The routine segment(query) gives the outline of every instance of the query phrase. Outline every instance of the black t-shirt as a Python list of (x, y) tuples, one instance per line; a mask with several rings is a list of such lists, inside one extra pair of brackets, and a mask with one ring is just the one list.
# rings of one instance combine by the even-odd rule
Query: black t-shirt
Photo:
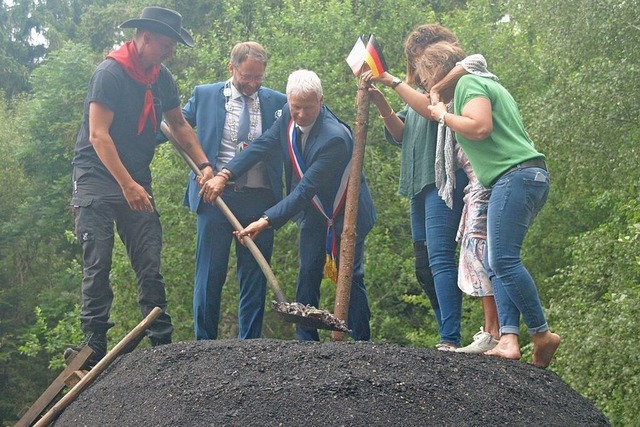
[[(83, 178), (82, 192), (86, 195), (98, 190), (100, 194), (121, 194), (121, 189), (98, 157), (89, 140), (89, 106), (91, 102), (97, 102), (111, 110), (115, 114), (109, 131), (121, 161), (134, 180), (144, 186), (150, 188), (151, 180), (150, 165), (155, 151), (156, 137), (152, 120), (148, 119), (142, 133), (138, 135), (138, 120), (143, 108), (146, 86), (133, 80), (115, 60), (106, 59), (97, 68), (91, 79), (84, 107), (84, 120), (77, 139), (73, 163), (76, 169), (74, 179)], [(180, 101), (175, 81), (169, 70), (162, 65), (158, 79), (152, 86), (158, 129), (162, 118), (162, 113), (180, 106)]]

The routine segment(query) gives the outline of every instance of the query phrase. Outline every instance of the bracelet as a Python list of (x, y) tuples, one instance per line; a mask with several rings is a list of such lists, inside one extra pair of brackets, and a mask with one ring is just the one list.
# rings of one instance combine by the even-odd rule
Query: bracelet
[(446, 111), (442, 113), (438, 119), (439, 124), (444, 126), (445, 124), (445, 116), (447, 113)]
[(392, 108), (391, 111), (387, 116), (383, 116), (381, 113), (380, 116), (383, 120), (385, 120), (389, 118), (396, 113), (394, 111)]
[(207, 167), (212, 167), (212, 163), (208, 161), (204, 161), (206, 162), (201, 163), (198, 165), (198, 169), (201, 170), (205, 169)]

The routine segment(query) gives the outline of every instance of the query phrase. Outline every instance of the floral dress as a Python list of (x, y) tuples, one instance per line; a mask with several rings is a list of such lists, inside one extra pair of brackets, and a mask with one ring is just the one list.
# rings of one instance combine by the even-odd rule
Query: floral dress
[(464, 206), (456, 240), (460, 243), (458, 286), (466, 294), (479, 297), (488, 296), (493, 296), (493, 288), (484, 265), (484, 257), (487, 233), (487, 211), (491, 190), (481, 185), (475, 175), (469, 162), (460, 147), (456, 143), (456, 154), (458, 162), (467, 175), (469, 182), (464, 191)]

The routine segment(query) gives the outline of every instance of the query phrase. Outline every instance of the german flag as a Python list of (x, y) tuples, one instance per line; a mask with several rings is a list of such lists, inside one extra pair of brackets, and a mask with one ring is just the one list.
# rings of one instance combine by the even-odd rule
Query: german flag
[(387, 71), (388, 68), (383, 55), (381, 47), (376, 40), (372, 33), (366, 47), (365, 61), (369, 66), (373, 73), (373, 76), (376, 77)]

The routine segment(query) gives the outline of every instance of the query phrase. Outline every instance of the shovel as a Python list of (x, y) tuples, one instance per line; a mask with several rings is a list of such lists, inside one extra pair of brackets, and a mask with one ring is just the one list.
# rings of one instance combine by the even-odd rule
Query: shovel
[[(272, 308), (285, 320), (292, 323), (296, 323), (300, 326), (313, 329), (324, 329), (349, 333), (350, 331), (344, 322), (325, 310), (321, 310), (311, 306), (298, 303), (288, 303), (269, 264), (253, 240), (247, 236), (243, 236), (243, 243), (253, 255), (272, 289), (277, 300), (272, 302)], [(162, 133), (166, 136), (194, 173), (198, 176), (202, 176), (202, 172), (191, 158), (177, 142), (167, 124), (162, 121), (161, 126)], [(244, 228), (231, 211), (221, 197), (217, 197), (215, 202), (217, 206), (236, 231), (240, 231)]]

